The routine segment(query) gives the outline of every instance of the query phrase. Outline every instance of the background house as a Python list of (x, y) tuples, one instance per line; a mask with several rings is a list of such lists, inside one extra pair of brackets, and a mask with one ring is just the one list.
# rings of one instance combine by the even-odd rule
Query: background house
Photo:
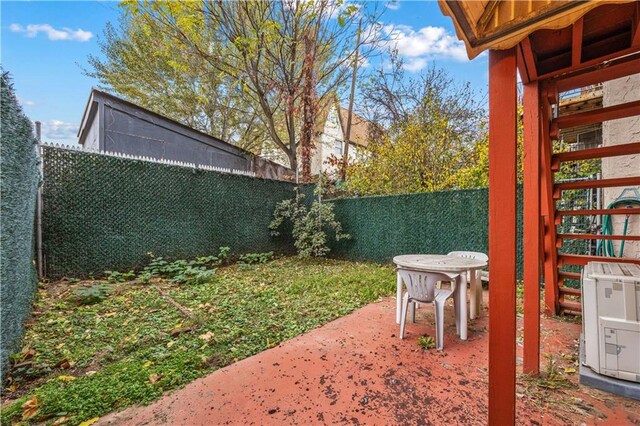
[[(336, 173), (336, 167), (329, 164), (327, 160), (333, 155), (338, 158), (342, 158), (344, 150), (344, 131), (346, 127), (348, 115), (348, 110), (340, 106), (336, 103), (330, 105), (320, 117), (317, 124), (317, 135), (314, 154), (312, 160), (311, 170), (314, 176), (321, 172)], [(367, 154), (368, 138), (370, 122), (357, 114), (353, 112), (350, 138), (349, 157), (351, 162), (356, 161), (363, 156)]]
[(225, 168), (254, 173), (256, 176), (275, 179), (293, 179), (293, 174), (291, 170), (281, 165), (260, 157), (241, 148), (204, 133), (100, 90), (93, 89), (84, 112), (78, 135), (79, 141), (84, 149), (150, 157), (156, 159), (171, 160), (199, 165)]

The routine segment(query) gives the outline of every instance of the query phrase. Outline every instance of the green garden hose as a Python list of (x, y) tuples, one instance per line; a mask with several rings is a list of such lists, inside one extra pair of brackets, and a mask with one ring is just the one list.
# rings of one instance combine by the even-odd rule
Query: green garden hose
[[(625, 188), (617, 198), (606, 207), (610, 209), (622, 207), (625, 208), (631, 208), (635, 206), (640, 206), (640, 191), (635, 188)], [(612, 240), (598, 240), (596, 248), (596, 254), (599, 255), (613, 257), (623, 257), (625, 241), (624, 238), (621, 242), (619, 255), (616, 255)], [(603, 215), (602, 224), (602, 235), (613, 235), (613, 229), (611, 215)], [(627, 236), (628, 225), (630, 214), (627, 214), (624, 223), (622, 235)]]

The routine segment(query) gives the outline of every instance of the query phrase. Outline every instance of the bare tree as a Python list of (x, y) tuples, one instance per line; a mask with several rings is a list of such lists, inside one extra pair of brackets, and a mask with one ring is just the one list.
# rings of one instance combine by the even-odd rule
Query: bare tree
[[(365, 2), (348, 4), (331, 0), (233, 1), (192, 2), (189, 6), (174, 7), (169, 3), (138, 3), (129, 6), (136, 13), (159, 24), (194, 55), (205, 60), (212, 71), (219, 72), (232, 78), (250, 102), (268, 133), (272, 144), (286, 155), (291, 168), (297, 171), (299, 167), (299, 145), (304, 140), (305, 155), (310, 155), (308, 143), (317, 116), (348, 77), (350, 64), (357, 49), (364, 58), (373, 52), (376, 31), (370, 31), (358, 39), (356, 22), (361, 19), (368, 24), (366, 28), (374, 28), (383, 8)], [(220, 51), (213, 49), (198, 35), (203, 25), (207, 25), (226, 48)], [(307, 129), (303, 139), (301, 129)]]
[(486, 114), (483, 98), (471, 89), (470, 83), (456, 81), (443, 69), (433, 65), (415, 77), (408, 77), (403, 68), (403, 63), (395, 51), (390, 51), (390, 67), (380, 67), (374, 70), (371, 76), (360, 88), (363, 101), (362, 112), (368, 119), (385, 127), (393, 138), (395, 130), (400, 128), (408, 122), (412, 116), (424, 109), (425, 105), (442, 112), (448, 123), (449, 128), (453, 130), (463, 139), (475, 139), (480, 128), (479, 123), (485, 118)]

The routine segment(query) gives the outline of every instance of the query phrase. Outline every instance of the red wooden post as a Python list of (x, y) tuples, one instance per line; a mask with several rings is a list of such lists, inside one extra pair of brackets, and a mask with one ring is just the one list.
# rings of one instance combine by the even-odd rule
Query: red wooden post
[(524, 129), (524, 164), (523, 201), (524, 209), (523, 213), (524, 297), (524, 334), (523, 371), (536, 376), (539, 374), (540, 348), (540, 248), (540, 139), (540, 95), (538, 81), (524, 85), (524, 115), (523, 119)]
[(559, 301), (557, 249), (555, 218), (555, 202), (553, 197), (554, 174), (551, 163), (552, 145), (550, 134), (551, 108), (549, 99), (554, 91), (545, 83), (541, 89), (540, 115), (541, 131), (540, 174), (541, 213), (543, 217), (544, 237), (544, 252), (543, 265), (545, 288), (545, 314), (554, 315), (558, 313)]
[(489, 55), (489, 255), (492, 282), (489, 291), (489, 424), (496, 425), (514, 424), (515, 420), (516, 290), (516, 179), (517, 173), (516, 112), (516, 50), (513, 48), (501, 51), (491, 50)]

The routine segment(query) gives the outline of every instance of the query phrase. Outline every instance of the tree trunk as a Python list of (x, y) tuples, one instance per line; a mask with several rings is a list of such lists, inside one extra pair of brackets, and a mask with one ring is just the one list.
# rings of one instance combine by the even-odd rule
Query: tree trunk
[(317, 112), (317, 95), (315, 91), (314, 64), (315, 66), (315, 40), (312, 39), (312, 35), (307, 34), (304, 41), (305, 55), (304, 59), (303, 82), (302, 104), (303, 112), (303, 124), (300, 143), (301, 147), (302, 182), (307, 182), (311, 181), (311, 162), (314, 149), (314, 133), (315, 119)]

